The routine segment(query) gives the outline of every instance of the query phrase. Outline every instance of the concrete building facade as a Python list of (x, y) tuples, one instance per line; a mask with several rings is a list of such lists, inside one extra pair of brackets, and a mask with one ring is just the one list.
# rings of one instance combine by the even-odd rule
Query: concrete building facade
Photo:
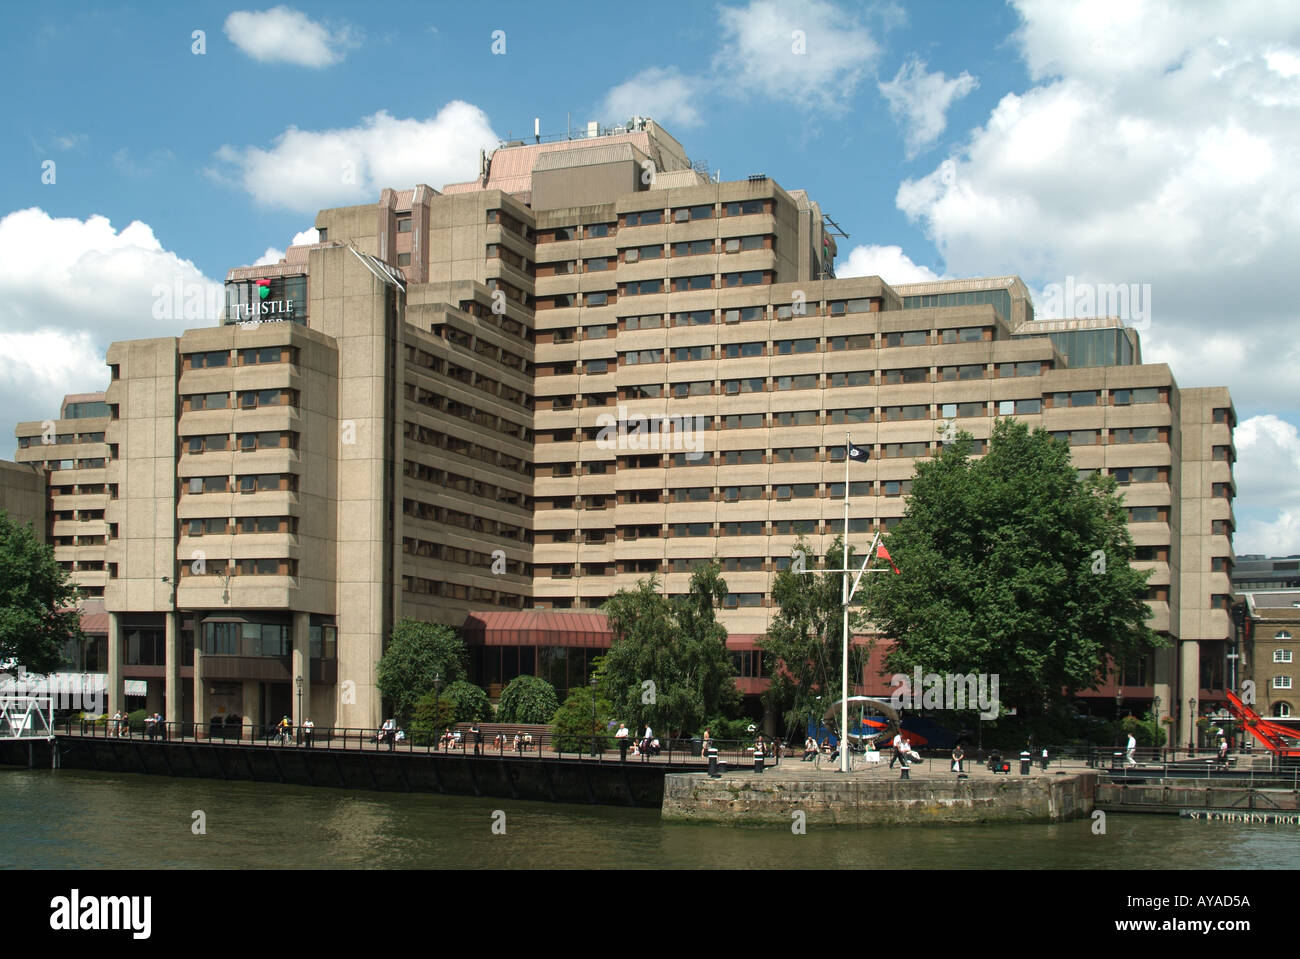
[[(146, 626), (163, 646), (168, 719), (237, 715), (261, 723), (283, 712), (341, 726), (376, 726), (382, 717), (373, 671), (393, 622), (404, 615), (461, 627), (471, 613), (492, 610), (587, 611), (653, 573), (671, 594), (684, 593), (693, 564), (719, 556), (731, 591), (723, 616), (736, 654), (752, 654), (772, 615), (771, 582), (802, 535), (821, 554), (843, 526), (845, 434), (872, 455), (850, 475), (850, 536), (862, 540), (899, 522), (917, 460), (932, 456), (961, 428), (984, 449), (997, 416), (1016, 416), (1069, 442), (1078, 469), (1115, 474), (1125, 492), (1140, 565), (1151, 568), (1152, 623), (1173, 645), (1123, 670), (1130, 699), (1156, 698), (1190, 730), (1192, 700), (1221, 687), (1232, 555), (1232, 403), (1226, 389), (1180, 390), (1167, 365), (1141, 365), (1137, 333), (1110, 319), (1039, 328), (1027, 288), (1015, 276), (892, 287), (877, 277), (835, 278), (836, 231), (809, 196), (761, 176), (719, 183), (693, 168), (679, 144), (649, 120), (585, 140), (502, 146), (469, 183), (384, 191), (376, 203), (320, 212), (318, 245), (290, 248), (283, 263), (230, 270), (223, 324), (174, 338), (114, 344), (108, 355), (106, 603), (113, 623), (109, 654), (120, 670), (124, 632)], [(555, 662), (590, 644), (551, 634), (544, 643), (522, 635), (475, 647), (475, 677), (492, 691), (520, 671), (571, 678), (582, 671)]]

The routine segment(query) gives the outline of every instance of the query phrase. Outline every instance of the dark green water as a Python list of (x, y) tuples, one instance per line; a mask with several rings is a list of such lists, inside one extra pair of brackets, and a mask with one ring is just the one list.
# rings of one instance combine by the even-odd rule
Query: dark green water
[[(61, 770), (30, 770), (0, 767), (0, 868), (185, 868), (208, 869), (289, 868), (885, 868), (1276, 869), (1300, 867), (1300, 827), (1181, 820), (1172, 816), (1108, 815), (1106, 835), (1092, 835), (1090, 820), (1053, 825), (833, 829), (810, 824), (806, 835), (794, 835), (787, 826), (745, 828), (662, 824), (656, 811), (406, 794), (350, 792), (330, 789)], [(193, 811), (206, 813), (206, 836), (191, 833)], [(492, 834), (493, 811), (505, 812), (505, 835)]]

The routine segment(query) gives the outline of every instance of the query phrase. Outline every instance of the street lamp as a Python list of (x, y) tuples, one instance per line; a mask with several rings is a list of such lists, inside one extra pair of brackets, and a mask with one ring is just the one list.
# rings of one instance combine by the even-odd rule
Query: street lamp
[(439, 672), (435, 674), (434, 684), (435, 694), (434, 735), (438, 736), (440, 742), (443, 736), (438, 732), (437, 727), (441, 725), (441, 720), (439, 707), (440, 697), (440, 693), (443, 683)]
[(1115, 694), (1116, 712), (1116, 718), (1118, 721), (1121, 717), (1121, 713), (1123, 701), (1123, 693), (1118, 676)]
[(591, 758), (596, 758), (597, 754), (596, 749), (596, 726), (597, 722), (596, 703), (596, 695), (597, 679), (594, 672), (590, 680), (592, 708), (592, 735)]
[(302, 697), (304, 681), (304, 677), (300, 674), (295, 677), (295, 683), (297, 691), (298, 705), (296, 726), (298, 727), (299, 742), (301, 740), (301, 726), (303, 717), (302, 710)]
[(1196, 736), (1198, 715), (1197, 712), (1197, 699), (1194, 697), (1190, 697), (1190, 715), (1191, 721), (1189, 735), (1189, 750), (1194, 751), (1196, 747)]

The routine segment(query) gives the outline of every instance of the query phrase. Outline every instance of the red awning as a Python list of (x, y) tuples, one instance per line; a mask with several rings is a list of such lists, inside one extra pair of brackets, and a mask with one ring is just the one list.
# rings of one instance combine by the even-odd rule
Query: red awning
[(541, 610), (521, 611), (489, 611), (470, 613), (461, 629), (468, 644), (491, 646), (553, 646), (607, 648), (611, 645), (612, 636), (605, 614), (596, 612)]

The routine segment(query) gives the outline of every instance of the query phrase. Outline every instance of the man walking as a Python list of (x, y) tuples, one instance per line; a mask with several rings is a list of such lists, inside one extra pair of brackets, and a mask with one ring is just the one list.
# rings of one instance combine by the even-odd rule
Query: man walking
[(1126, 745), (1126, 766), (1137, 766), (1138, 764), (1135, 758), (1135, 750), (1137, 745), (1135, 737), (1132, 733), (1129, 733)]
[(896, 761), (906, 767), (907, 763), (902, 751), (904, 740), (900, 727), (892, 741), (892, 751), (890, 764), (889, 768), (892, 770)]
[(625, 763), (627, 755), (629, 743), (629, 731), (624, 723), (620, 721), (615, 737), (617, 739), (621, 763)]

